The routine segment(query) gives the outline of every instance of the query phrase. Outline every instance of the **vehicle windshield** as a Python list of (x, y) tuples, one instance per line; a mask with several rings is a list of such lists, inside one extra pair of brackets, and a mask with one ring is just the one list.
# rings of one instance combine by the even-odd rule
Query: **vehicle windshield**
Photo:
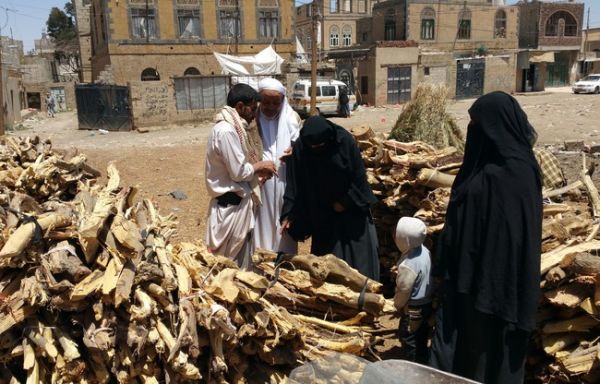
[(580, 81), (600, 81), (600, 75), (590, 75), (585, 77)]

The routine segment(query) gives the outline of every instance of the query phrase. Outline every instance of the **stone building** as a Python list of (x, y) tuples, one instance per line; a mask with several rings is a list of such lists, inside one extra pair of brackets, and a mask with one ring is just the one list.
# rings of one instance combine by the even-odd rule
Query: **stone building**
[(519, 91), (535, 91), (542, 90), (546, 87), (570, 85), (576, 79), (578, 70), (578, 56), (581, 48), (584, 7), (583, 3), (559, 1), (533, 1), (519, 3), (520, 14), (519, 35), (519, 46), (521, 50), (518, 59), (517, 82)]
[(92, 80), (124, 85), (131, 81), (152, 80), (166, 80), (174, 77), (188, 75), (206, 75), (221, 74), (221, 69), (212, 52), (239, 54), (255, 54), (270, 45), (287, 61), (295, 55), (294, 15), (294, 0), (218, 0), (214, 1), (194, 0), (92, 0), (90, 13)]
[[(444, 83), (448, 85), (450, 94), (458, 98), (476, 97), (485, 93), (496, 90), (511, 92), (516, 89), (515, 76), (517, 58), (519, 14), (518, 7), (505, 5), (503, 0), (450, 0), (442, 2), (433, 0), (388, 0), (374, 4), (371, 17), (359, 20), (357, 33), (361, 38), (360, 43), (364, 46), (381, 47), (386, 41), (391, 49), (396, 42), (411, 42), (419, 47), (418, 65), (406, 65), (406, 55), (398, 53), (398, 63), (387, 62), (386, 81), (369, 78), (374, 74), (384, 76), (382, 71), (373, 72), (365, 78), (364, 73), (357, 74), (361, 83), (382, 84), (388, 95), (388, 103), (407, 101), (419, 82)], [(381, 96), (373, 98), (369, 94), (366, 99), (379, 105), (383, 100)], [(374, 55), (381, 51), (375, 50)]]
[[(362, 18), (370, 16), (373, 5), (377, 3), (377, 0), (313, 0), (318, 2), (317, 7), (320, 17), (319, 30), (317, 34), (318, 48), (322, 51), (352, 46), (360, 42), (360, 38), (357, 34), (357, 21)], [(313, 4), (304, 4), (296, 8), (296, 33), (298, 38), (309, 53), (312, 45), (311, 36)]]
[(23, 99), (24, 95), (23, 90), (22, 75), (22, 71), (20, 67), (20, 59), (23, 55), (23, 45), (22, 41), (15, 40), (9, 37), (4, 36), (0, 36), (0, 71), (1, 75), (0, 84), (0, 92), (2, 92), (2, 105), (0, 105), (0, 111), (3, 115), (4, 127), (0, 127), (0, 132), (5, 132), (5, 129), (10, 129), (17, 123), (21, 121), (21, 109), (23, 109)]
[(92, 82), (92, 52), (91, 29), (90, 19), (91, 5), (91, 0), (72, 0), (72, 3), (76, 12), (76, 16), (75, 20), (78, 37), (80, 62), (79, 75), (81, 83), (88, 83)]
[(591, 28), (583, 31), (581, 52), (584, 54), (581, 61), (581, 75), (594, 74), (600, 74), (600, 28)]

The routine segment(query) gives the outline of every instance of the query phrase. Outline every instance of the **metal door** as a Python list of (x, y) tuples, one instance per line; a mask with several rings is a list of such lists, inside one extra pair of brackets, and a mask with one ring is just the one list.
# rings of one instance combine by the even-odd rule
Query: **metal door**
[(411, 99), (411, 66), (404, 66), (402, 67), (388, 67), (387, 92), (387, 104), (396, 104), (408, 101)]
[(456, 94), (456, 99), (462, 99), (478, 97), (483, 95), (485, 71), (485, 59), (470, 59), (468, 60), (457, 60), (457, 67)]
[(113, 131), (127, 131), (132, 129), (132, 125), (129, 102), (129, 92), (128, 87), (123, 86), (105, 85), (77, 85), (75, 89), (79, 125), (79, 129), (103, 129)]

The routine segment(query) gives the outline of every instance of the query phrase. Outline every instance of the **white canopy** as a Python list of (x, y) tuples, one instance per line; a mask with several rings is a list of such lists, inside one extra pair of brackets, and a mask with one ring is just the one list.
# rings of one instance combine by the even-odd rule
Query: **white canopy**
[(281, 74), (281, 66), (284, 61), (284, 59), (275, 52), (271, 45), (255, 55), (241, 56), (227, 55), (214, 52), (215, 57), (221, 66), (224, 74), (228, 74), (241, 76), (256, 75), (270, 75)]

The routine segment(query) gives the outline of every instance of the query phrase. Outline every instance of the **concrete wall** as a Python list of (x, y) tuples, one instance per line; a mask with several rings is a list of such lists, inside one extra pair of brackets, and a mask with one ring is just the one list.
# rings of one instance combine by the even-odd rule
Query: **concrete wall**
[(75, 82), (46, 82), (42, 83), (33, 83), (25, 85), (25, 93), (40, 93), (41, 111), (47, 112), (47, 106), (45, 102), (46, 94), (53, 88), (60, 88), (64, 89), (65, 99), (64, 110), (76, 110), (75, 87)]
[[(518, 30), (519, 16), (518, 7), (512, 6), (504, 6), (500, 7), (485, 3), (464, 4), (463, 1), (451, 1), (443, 3), (409, 3), (408, 18), (408, 28), (407, 39), (417, 41), (422, 47), (432, 47), (442, 50), (464, 51), (472, 52), (483, 45), (490, 51), (513, 49), (518, 48)], [(421, 15), (425, 8), (430, 8), (435, 12), (434, 31), (434, 40), (421, 40)], [(465, 7), (471, 14), (471, 32), (470, 39), (457, 39), (458, 19)], [(503, 10), (506, 14), (506, 33), (504, 38), (495, 36), (494, 28), (496, 16), (499, 10)]]
[(395, 66), (411, 66), (411, 95), (413, 95), (419, 80), (418, 75), (417, 65), (419, 57), (419, 49), (415, 47), (401, 48), (374, 47), (370, 53), (368, 59), (359, 62), (357, 81), (359, 91), (361, 87), (361, 76), (368, 76), (368, 94), (361, 94), (363, 102), (376, 106), (387, 104), (387, 75), (388, 67)]
[(154, 81), (150, 82), (134, 81), (129, 82), (131, 104), (132, 104), (133, 127), (138, 127), (190, 123), (208, 119), (212, 119), (217, 111), (212, 109), (206, 110), (184, 111), (177, 111), (175, 97), (174, 81), (169, 80), (164, 81)]
[[(212, 52), (231, 53), (235, 47), (235, 40), (219, 38), (218, 23), (218, 2), (195, 0), (149, 0), (150, 5), (155, 11), (158, 37), (150, 39), (132, 39), (130, 29), (130, 17), (131, 1), (118, 1), (93, 0), (91, 13), (93, 50), (93, 63), (92, 77), (95, 82), (104, 70), (111, 66), (113, 80), (117, 85), (140, 79), (142, 70), (149, 67), (158, 69), (162, 80), (181, 75), (186, 68), (194, 66), (203, 74), (220, 73), (220, 68)], [(289, 60), (296, 52), (294, 28), (295, 10), (293, 0), (240, 0), (241, 24), (241, 34), (238, 45), (238, 55), (254, 54), (265, 48), (273, 41), (273, 46), (284, 59)], [(176, 13), (177, 8), (200, 9), (201, 36), (189, 39), (179, 38)], [(280, 20), (278, 37), (274, 39), (258, 37), (258, 9), (278, 11)], [(145, 8), (145, 0), (133, 0), (137, 7)]]
[(53, 81), (51, 66), (50, 62), (46, 58), (37, 56), (25, 56), (21, 65), (21, 69), (23, 72), (23, 80), (24, 84), (35, 83), (49, 82)]
[(420, 58), (420, 64), (418, 68), (418, 81), (421, 82), (433, 84), (447, 84), (449, 81), (448, 69), (454, 62), (452, 53), (439, 51), (440, 52), (422, 52)]
[(517, 72), (516, 59), (517, 58), (516, 54), (511, 54), (507, 55), (486, 57), (485, 65), (484, 90), (484, 94), (495, 91), (503, 91), (508, 93), (512, 93), (516, 91), (515, 74)]
[(21, 122), (21, 112), (22, 100), (21, 102), (22, 90), (21, 75), (13, 69), (9, 69), (8, 65), (3, 65), (2, 72), (2, 77), (1, 81), (2, 87), (0, 90), (3, 94), (3, 105), (0, 106), (0, 113), (3, 113), (5, 129), (9, 129), (13, 127), (15, 123)]

